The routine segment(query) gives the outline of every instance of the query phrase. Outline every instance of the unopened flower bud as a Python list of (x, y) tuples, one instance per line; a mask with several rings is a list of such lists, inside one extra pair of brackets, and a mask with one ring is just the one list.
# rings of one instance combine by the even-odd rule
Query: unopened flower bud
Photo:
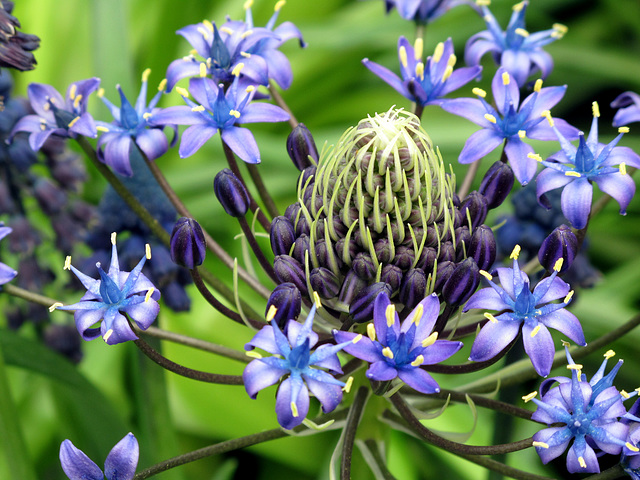
[(399, 301), (404, 304), (407, 309), (413, 309), (419, 302), (423, 300), (426, 294), (427, 282), (427, 278), (423, 270), (412, 268), (405, 274), (399, 294)]
[(508, 164), (501, 161), (496, 161), (488, 170), (483, 178), (480, 186), (478, 190), (487, 200), (487, 208), (493, 209), (502, 204), (511, 191), (514, 183), (514, 174), (511, 168)]
[(462, 201), (459, 210), (464, 216), (463, 226), (469, 223), (466, 221), (467, 215), (467, 209), (472, 224), (471, 226), (473, 230), (478, 226), (483, 223), (486, 218), (487, 212), (487, 201), (483, 195), (476, 191), (473, 191)]
[(304, 268), (296, 259), (288, 255), (277, 255), (274, 260), (274, 268), (276, 277), (280, 283), (291, 282), (300, 290), (301, 294), (307, 295), (308, 291)]
[(353, 300), (367, 285), (367, 281), (362, 279), (351, 269), (347, 273), (343, 281), (342, 287), (339, 296), (339, 301), (343, 303), (350, 304)]
[(292, 222), (286, 216), (278, 216), (272, 220), (270, 232), (270, 241), (272, 250), (275, 255), (289, 255), (291, 247), (294, 243), (296, 239)]
[(436, 274), (436, 280), (434, 286), (434, 290), (437, 294), (442, 291), (442, 288), (453, 272), (455, 268), (455, 263), (450, 261), (445, 261), (443, 262), (438, 262)]
[(317, 292), (320, 297), (324, 299), (331, 299), (337, 296), (340, 290), (341, 283), (338, 277), (328, 269), (323, 267), (312, 269), (309, 279), (312, 289)]
[(206, 243), (202, 229), (198, 223), (193, 219), (185, 217), (181, 217), (175, 224), (172, 231), (170, 241), (170, 252), (171, 260), (176, 264), (189, 269), (192, 269), (202, 264), (206, 254)]
[(248, 193), (242, 183), (233, 173), (230, 169), (226, 168), (218, 173), (214, 180), (214, 189), (216, 196), (228, 215), (238, 218), (245, 216), (250, 204)]
[(451, 241), (446, 241), (441, 244), (438, 259), (439, 262), (450, 261), (454, 262), (456, 258), (456, 252)]
[[(317, 163), (319, 156), (313, 137), (307, 127), (304, 124), (300, 123), (292, 130), (287, 139), (287, 151), (294, 165), (301, 171), (313, 163)], [(312, 160), (309, 159), (310, 156)]]
[(488, 270), (495, 261), (497, 251), (495, 238), (491, 228), (483, 224), (476, 228), (471, 238), (470, 245), (467, 252), (467, 256), (474, 259), (479, 269), (484, 270)]
[(301, 293), (294, 283), (286, 282), (275, 287), (268, 300), (265, 314), (266, 316), (273, 305), (276, 309), (273, 319), (280, 328), (284, 328), (288, 320), (295, 320), (299, 315), (301, 311), (302, 301)]
[(561, 225), (553, 230), (549, 236), (545, 238), (538, 252), (538, 258), (542, 266), (548, 271), (552, 271), (561, 257), (563, 260), (560, 272), (563, 272), (570, 268), (578, 251), (578, 241), (575, 235), (569, 227), (565, 225)]
[(378, 282), (372, 284), (363, 290), (355, 297), (351, 303), (349, 312), (354, 322), (359, 323), (367, 322), (373, 318), (373, 309), (375, 300), (379, 294), (384, 292), (389, 296), (391, 293), (390, 288), (385, 282)]
[(305, 256), (306, 252), (308, 252), (310, 247), (309, 236), (305, 234), (302, 234), (296, 239), (292, 249), (291, 256), (297, 260), (302, 264), (306, 263), (305, 262)]
[(399, 289), (402, 282), (403, 274), (402, 270), (398, 266), (387, 264), (382, 269), (380, 278), (381, 282), (387, 283), (391, 290), (391, 294), (395, 293)]
[(368, 254), (362, 252), (358, 252), (352, 262), (352, 268), (359, 277), (367, 280), (372, 278), (376, 273), (376, 269), (372, 259)]
[(391, 263), (397, 266), (402, 270), (407, 271), (412, 266), (415, 258), (415, 253), (412, 248), (404, 246), (400, 246), (396, 248), (396, 253), (394, 258)]
[(465, 302), (475, 292), (480, 280), (479, 268), (473, 258), (468, 258), (456, 265), (454, 270), (449, 277), (442, 289), (442, 294), (443, 298), (449, 305), (456, 306)]

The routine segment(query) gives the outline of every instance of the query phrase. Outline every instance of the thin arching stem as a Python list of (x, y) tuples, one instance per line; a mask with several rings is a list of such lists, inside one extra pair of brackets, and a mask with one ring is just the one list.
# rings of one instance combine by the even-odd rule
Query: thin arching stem
[(360, 387), (356, 393), (347, 418), (344, 430), (342, 453), (340, 472), (340, 478), (343, 480), (351, 480), (351, 468), (353, 448), (355, 440), (357, 429), (363, 415), (366, 402), (370, 392), (368, 388), (364, 387)]
[(245, 217), (240, 217), (237, 219), (253, 253), (263, 269), (270, 279), (277, 284), (279, 283), (272, 265), (266, 258), (257, 242), (254, 234)]
[(286, 111), (289, 115), (289, 119), (288, 122), (293, 130), (299, 123), (293, 113), (284, 100), (275, 86), (274, 87), (273, 81), (270, 81), (268, 88), (271, 95), (274, 100), (279, 107)]
[(257, 165), (251, 164), (247, 164), (247, 168), (250, 176), (254, 185), (258, 191), (260, 197), (264, 204), (267, 211), (272, 218), (274, 218), (279, 215), (278, 209), (273, 199), (269, 193), (263, 181), (258, 168)]

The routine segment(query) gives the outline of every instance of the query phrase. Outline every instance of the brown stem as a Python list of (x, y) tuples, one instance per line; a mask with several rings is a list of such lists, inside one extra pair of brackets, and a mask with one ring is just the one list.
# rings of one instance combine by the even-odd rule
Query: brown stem
[(288, 122), (293, 130), (299, 123), (293, 113), (290, 109), (286, 103), (283, 98), (275, 87), (271, 80), (268, 87), (270, 93), (272, 97), (278, 106), (284, 110), (289, 114), (289, 118)]

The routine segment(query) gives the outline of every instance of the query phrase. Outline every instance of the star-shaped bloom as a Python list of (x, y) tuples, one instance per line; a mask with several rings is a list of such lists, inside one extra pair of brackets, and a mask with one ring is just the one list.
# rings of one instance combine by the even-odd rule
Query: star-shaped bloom
[[(276, 397), (276, 413), (279, 424), (286, 429), (292, 429), (303, 422), (309, 410), (309, 391), (318, 398), (325, 413), (333, 411), (341, 402), (344, 388), (347, 384), (336, 379), (323, 368), (334, 374), (342, 374), (337, 354), (346, 344), (331, 345), (327, 344), (318, 347), (314, 352), (310, 352), (318, 341), (318, 335), (312, 330), (316, 307), (314, 303), (303, 325), (291, 319), (286, 324), (286, 334), (281, 331), (276, 322), (262, 328), (245, 347), (248, 355), (257, 359), (249, 363), (243, 372), (243, 379), (246, 390), (251, 398), (256, 398), (259, 391), (278, 382), (283, 377), (287, 377), (280, 383)], [(269, 357), (263, 357), (252, 349), (259, 348), (273, 355)], [(267, 313), (267, 320), (272, 320), (275, 315), (275, 306)]]
[(59, 456), (61, 465), (67, 477), (71, 480), (112, 480), (133, 480), (139, 457), (139, 448), (138, 441), (132, 433), (128, 433), (125, 437), (116, 444), (107, 456), (104, 466), (104, 473), (86, 454), (73, 445), (71, 441), (67, 439), (61, 443)]
[[(121, 96), (121, 107), (117, 107), (104, 97), (102, 89), (97, 93), (109, 109), (114, 119), (112, 123), (96, 121), (97, 129), (103, 133), (98, 140), (97, 147), (98, 158), (111, 167), (118, 173), (125, 176), (133, 176), (130, 162), (131, 148), (136, 144), (149, 160), (154, 160), (164, 154), (168, 149), (169, 145), (166, 137), (162, 131), (163, 127), (151, 127), (148, 122), (151, 115), (160, 109), (155, 108), (163, 93), (166, 80), (162, 81), (157, 92), (148, 104), (146, 103), (147, 95), (147, 85), (150, 69), (143, 71), (140, 93), (133, 107), (118, 84), (116, 88)], [(171, 126), (175, 129), (174, 142), (177, 138), (177, 126)]]
[[(160, 293), (141, 271), (147, 259), (151, 257), (149, 245), (146, 246), (146, 253), (131, 272), (125, 272), (120, 270), (116, 246), (116, 233), (111, 236), (112, 250), (111, 261), (108, 272), (104, 272), (100, 263), (96, 264), (100, 277), (99, 281), (82, 273), (70, 264), (71, 258), (67, 257), (64, 269), (70, 269), (78, 278), (87, 290), (79, 302), (65, 306), (56, 302), (50, 309), (73, 310), (76, 326), (83, 339), (89, 341), (102, 336), (106, 343), (111, 345), (139, 338), (132, 329), (125, 314), (142, 330), (146, 330), (153, 322), (158, 314)], [(100, 327), (91, 327), (102, 320)]]
[(632, 178), (626, 174), (626, 166), (640, 167), (640, 156), (627, 147), (616, 147), (625, 132), (629, 131), (628, 127), (620, 127), (618, 135), (607, 145), (598, 142), (598, 123), (599, 111), (598, 104), (594, 101), (593, 106), (594, 116), (590, 133), (586, 141), (583, 133), (579, 133), (579, 144), (576, 148), (551, 121), (552, 126), (563, 150), (540, 162), (547, 168), (540, 173), (536, 179), (538, 200), (545, 206), (549, 206), (544, 194), (549, 191), (562, 187), (561, 208), (564, 215), (576, 229), (584, 228), (587, 224), (591, 209), (593, 190), (592, 183), (596, 183), (600, 189), (615, 199), (620, 204), (620, 213), (624, 215), (635, 192), (635, 184)]
[(46, 84), (32, 83), (28, 86), (27, 91), (30, 103), (36, 114), (23, 116), (17, 123), (11, 132), (10, 139), (18, 132), (30, 132), (29, 139), (29, 144), (34, 151), (38, 151), (51, 134), (67, 138), (74, 138), (78, 135), (93, 137), (97, 136), (96, 126), (92, 117), (87, 111), (87, 102), (90, 94), (99, 88), (100, 81), (97, 77), (73, 83), (69, 86), (64, 99), (54, 88)]
[(461, 4), (470, 2), (463, 0), (385, 0), (385, 7), (388, 14), (395, 6), (402, 18), (407, 20), (414, 21), (419, 24), (425, 24), (430, 23), (445, 13), (450, 9)]
[(640, 122), (640, 95), (634, 92), (629, 91), (621, 94), (611, 103), (611, 107), (619, 109), (614, 116), (613, 126), (617, 127), (635, 122)]
[[(567, 448), (573, 438), (573, 443), (568, 452), (566, 461), (567, 469), (570, 473), (598, 473), (600, 470), (594, 446), (606, 453), (617, 455), (625, 447), (638, 452), (638, 448), (627, 441), (629, 427), (618, 419), (627, 413), (623, 403), (624, 395), (608, 382), (602, 383), (602, 379), (588, 382), (581, 372), (582, 366), (574, 363), (567, 351), (569, 363), (566, 367), (571, 370), (571, 379), (559, 377), (542, 382), (540, 390), (541, 400), (534, 398), (537, 391), (522, 398), (533, 401), (538, 407), (531, 419), (548, 424), (560, 424), (564, 425), (544, 429), (533, 435), (534, 447), (545, 464), (561, 455)], [(606, 359), (599, 371), (600, 376), (606, 365)], [(554, 388), (550, 388), (552, 382), (560, 383)], [(607, 352), (606, 358), (614, 352)]]
[[(17, 271), (16, 271), (0, 261), (0, 285), (4, 284), (10, 281), (17, 275)], [(12, 232), (12, 228), (4, 226), (4, 222), (0, 222), (0, 241), (5, 237)]]
[[(219, 130), (223, 141), (246, 163), (260, 163), (260, 155), (258, 146), (250, 130), (236, 126), (238, 124), (261, 122), (276, 122), (288, 120), (289, 116), (283, 109), (272, 104), (251, 102), (256, 91), (253, 85), (241, 89), (239, 79), (240, 70), (244, 69), (242, 63), (235, 68), (235, 79), (226, 91), (222, 84), (216, 85), (210, 78), (202, 77), (190, 79), (189, 92), (179, 87), (178, 91), (183, 97), (188, 106), (167, 107), (154, 114), (150, 118), (152, 125), (191, 125), (182, 134), (179, 152), (180, 158), (186, 158), (193, 154)], [(188, 98), (190, 92), (197, 103)]]
[(437, 45), (433, 55), (427, 58), (426, 65), (423, 61), (423, 42), (420, 38), (416, 40), (415, 47), (410, 45), (405, 37), (400, 37), (398, 44), (398, 54), (402, 79), (386, 68), (368, 59), (363, 60), (364, 65), (405, 97), (421, 105), (440, 103), (438, 99), (451, 92), (461, 87), (479, 75), (482, 69), (480, 66), (460, 68), (454, 71), (453, 69), (456, 59), (451, 38)]
[[(497, 109), (485, 100), (486, 91), (474, 87), (473, 92), (478, 98), (458, 98), (446, 101), (442, 106), (444, 110), (468, 119), (484, 128), (471, 135), (465, 144), (459, 158), (459, 162), (465, 164), (471, 163), (484, 157), (504, 142), (504, 150), (516, 177), (523, 185), (529, 182), (535, 175), (537, 168), (536, 160), (527, 156), (533, 153), (533, 148), (524, 142), (525, 138), (548, 141), (556, 139), (555, 133), (544, 119), (549, 114), (549, 110), (561, 100), (566, 90), (566, 86), (542, 88), (542, 80), (537, 80), (533, 92), (520, 103), (520, 94), (518, 85), (512, 79), (512, 75), (503, 68), (499, 68), (492, 81), (492, 92)], [(553, 119), (557, 129), (567, 137), (573, 139), (578, 137), (578, 131), (562, 119)]]
[(334, 336), (338, 342), (352, 341), (343, 349), (354, 356), (370, 363), (366, 375), (369, 379), (379, 381), (390, 381), (397, 377), (415, 390), (427, 394), (440, 392), (439, 384), (420, 366), (436, 364), (443, 361), (455, 354), (462, 346), (462, 342), (439, 340), (437, 332), (432, 332), (440, 310), (440, 305), (436, 294), (429, 295), (418, 304), (401, 324), (397, 313), (387, 294), (383, 292), (376, 297), (373, 312), (373, 323), (367, 324), (367, 336), (350, 332), (334, 331)]
[[(628, 443), (632, 446), (637, 446), (640, 442), (640, 418), (637, 417), (640, 415), (640, 400), (639, 398), (620, 421), (629, 426), (629, 430), (627, 438)], [(621, 458), (620, 462), (625, 472), (634, 480), (640, 480), (640, 450), (636, 448), (631, 450), (626, 443), (622, 450)]]
[(513, 76), (519, 86), (523, 86), (529, 77), (536, 72), (541, 72), (542, 78), (546, 78), (553, 68), (553, 59), (542, 47), (559, 39), (567, 32), (566, 26), (555, 23), (551, 29), (530, 34), (527, 30), (524, 19), (529, 1), (523, 1), (513, 6), (513, 12), (506, 30), (504, 32), (487, 6), (489, 2), (483, 1), (477, 1), (482, 16), (486, 23), (488, 29), (478, 33), (468, 39), (465, 49), (465, 60), (468, 65), (478, 65), (482, 56), (487, 53), (491, 53), (495, 61)]
[[(552, 274), (538, 283), (531, 292), (530, 281), (527, 275), (519, 269), (517, 258), (521, 247), (516, 246), (511, 256), (513, 263), (513, 268), (498, 268), (497, 272), (501, 286), (496, 285), (488, 272), (480, 271), (492, 287), (479, 290), (469, 300), (462, 311), (466, 312), (471, 309), (486, 309), (504, 312), (494, 317), (490, 312), (484, 315), (490, 320), (482, 327), (472, 346), (469, 359), (478, 362), (492, 359), (522, 332), (524, 348), (538, 374), (545, 377), (549, 374), (553, 361), (555, 351), (552, 338), (548, 328), (556, 329), (580, 345), (586, 345), (583, 330), (577, 318), (565, 308), (570, 302), (573, 293), (569, 285), (557, 276), (563, 262), (558, 261)], [(564, 299), (559, 303), (550, 303), (560, 299)]]

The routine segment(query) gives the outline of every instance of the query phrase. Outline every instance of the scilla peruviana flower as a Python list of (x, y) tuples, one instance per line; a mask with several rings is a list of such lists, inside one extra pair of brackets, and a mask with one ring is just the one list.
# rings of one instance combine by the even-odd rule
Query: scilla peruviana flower
[[(123, 313), (132, 319), (140, 329), (145, 330), (152, 324), (158, 314), (160, 293), (141, 271), (147, 259), (151, 258), (150, 247), (146, 245), (146, 253), (131, 272), (124, 272), (120, 270), (116, 246), (116, 233), (111, 235), (112, 251), (111, 261), (108, 272), (104, 272), (100, 264), (96, 264), (101, 280), (94, 279), (84, 274), (71, 265), (71, 257), (67, 257), (64, 269), (70, 269), (83, 284), (87, 291), (78, 303), (65, 306), (59, 303), (53, 304), (50, 309), (70, 310), (75, 311), (74, 316), (76, 326), (83, 339), (89, 341), (101, 336), (107, 344), (111, 345), (138, 338)], [(102, 320), (99, 328), (91, 327)]]
[[(517, 245), (511, 255), (513, 262), (513, 268), (498, 268), (497, 272), (501, 286), (496, 285), (488, 272), (480, 271), (492, 287), (478, 290), (469, 300), (462, 311), (466, 312), (471, 309), (488, 309), (504, 312), (494, 317), (491, 313), (484, 313), (489, 320), (479, 332), (473, 344), (469, 359), (478, 362), (492, 359), (522, 332), (524, 348), (538, 374), (545, 377), (549, 374), (553, 361), (555, 351), (552, 338), (548, 328), (556, 329), (580, 345), (586, 345), (583, 330), (577, 318), (565, 308), (570, 302), (573, 293), (567, 283), (556, 276), (563, 263), (558, 261), (552, 274), (538, 283), (531, 292), (530, 281), (527, 275), (520, 270), (517, 259), (521, 248)], [(559, 303), (549, 303), (560, 299), (564, 299)]]
[(629, 124), (635, 122), (640, 122), (640, 95), (634, 92), (629, 91), (621, 94), (611, 103), (611, 107), (619, 109), (616, 113), (613, 120), (613, 126), (617, 127)]
[[(17, 274), (15, 270), (1, 262), (0, 263), (0, 285), (4, 284), (12, 280)], [(0, 222), (0, 241), (5, 237), (12, 232), (12, 228), (4, 226), (4, 222)]]
[(116, 480), (133, 480), (139, 457), (139, 448), (138, 441), (132, 433), (128, 433), (125, 437), (116, 444), (110, 452), (105, 461), (104, 468), (104, 473), (86, 454), (73, 445), (71, 441), (67, 439), (61, 443), (59, 456), (62, 468), (67, 476), (71, 480)]
[(418, 24), (426, 24), (430, 23), (441, 16), (453, 7), (469, 2), (465, 0), (385, 0), (385, 6), (387, 14), (395, 7), (402, 18), (406, 20), (414, 21)]

